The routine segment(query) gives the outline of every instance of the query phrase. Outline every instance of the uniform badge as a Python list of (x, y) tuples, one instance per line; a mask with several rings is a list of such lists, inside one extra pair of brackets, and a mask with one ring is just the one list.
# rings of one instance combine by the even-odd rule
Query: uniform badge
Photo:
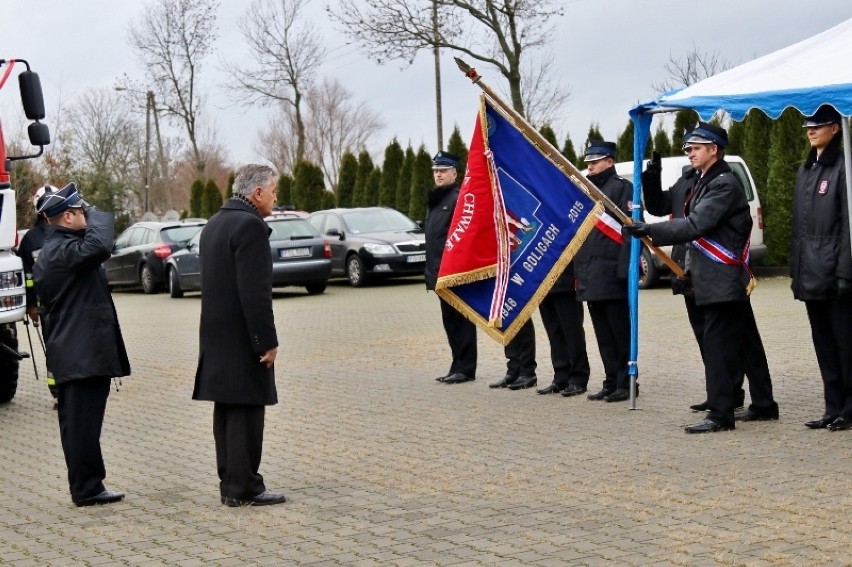
[(818, 190), (818, 194), (820, 195), (824, 195), (828, 192), (829, 186), (829, 180), (825, 179), (821, 179), (819, 185)]

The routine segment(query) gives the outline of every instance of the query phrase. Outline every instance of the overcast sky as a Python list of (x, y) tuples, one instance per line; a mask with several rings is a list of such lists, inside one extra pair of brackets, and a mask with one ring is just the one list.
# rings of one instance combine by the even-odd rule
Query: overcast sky
[[(585, 138), (591, 121), (598, 122), (605, 138), (614, 139), (626, 126), (629, 109), (638, 102), (654, 98), (651, 85), (667, 79), (664, 67), (670, 56), (680, 58), (695, 45), (702, 52), (715, 54), (732, 64), (742, 63), (818, 33), (852, 17), (852, 0), (716, 0), (712, 2), (687, 2), (680, 0), (564, 0), (566, 15), (558, 20), (551, 48), (556, 56), (552, 72), (570, 86), (572, 94), (555, 129), (561, 144), (568, 133), (577, 147)], [(111, 88), (124, 72), (144, 83), (144, 74), (127, 45), (127, 28), (146, 3), (131, 0), (0, 0), (1, 57), (26, 59), (40, 75), (45, 93), (49, 125), (52, 114), (86, 88)], [(357, 100), (365, 100), (388, 124), (374, 140), (372, 150), (378, 160), (393, 136), (416, 147), (423, 142), (431, 153), (437, 149), (436, 137), (433, 63), (430, 52), (420, 54), (411, 68), (398, 61), (380, 67), (365, 57), (329, 22), (323, 9), (328, 0), (313, 0), (310, 10), (325, 39), (329, 54), (322, 73), (345, 84)], [(244, 109), (231, 102), (220, 86), (224, 79), (219, 61), (245, 53), (236, 22), (250, 0), (220, 0), (217, 52), (206, 61), (202, 79), (209, 92), (206, 112), (235, 165), (259, 159), (256, 149), (258, 131), (265, 126), (270, 111), (264, 108)], [(470, 139), (480, 91), (456, 69), (451, 53), (443, 53), (444, 142), (457, 123), (466, 142)], [(469, 60), (492, 87), (503, 88), (498, 72)], [(4, 109), (14, 86), (7, 86), (0, 97)]]

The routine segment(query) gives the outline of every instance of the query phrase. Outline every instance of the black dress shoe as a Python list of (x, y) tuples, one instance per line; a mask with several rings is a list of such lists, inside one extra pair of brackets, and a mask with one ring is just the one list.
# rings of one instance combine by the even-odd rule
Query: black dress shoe
[(607, 396), (608, 396), (614, 392), (614, 390), (606, 388), (602, 388), (598, 393), (590, 394), (586, 397), (590, 400), (603, 400)]
[(537, 394), (545, 395), (548, 394), (555, 394), (560, 393), (561, 389), (560, 387), (553, 383), (544, 388), (536, 390)]
[(524, 389), (528, 388), (533, 387), (537, 384), (537, 376), (521, 376), (506, 387), (511, 390), (515, 390)]
[(489, 384), (489, 388), (504, 388), (508, 386), (514, 382), (518, 378), (510, 374), (506, 374), (502, 379), (496, 382)]
[(706, 419), (700, 423), (691, 425), (685, 427), (685, 432), (690, 434), (701, 433), (706, 433), (731, 430), (736, 429), (733, 424), (728, 425), (716, 422), (710, 419)]
[(104, 491), (94, 496), (82, 499), (74, 502), (76, 506), (80, 507), (104, 504), (112, 503), (120, 501), (125, 497), (124, 493), (105, 489)]
[(708, 411), (709, 408), (708, 401), (704, 400), (706, 401), (696, 404), (690, 406), (690, 410), (694, 412), (704, 412)]
[(779, 420), (779, 413), (777, 405), (772, 408), (767, 410), (760, 410), (750, 407), (746, 410), (744, 412), (735, 414), (735, 420), (746, 422), (751, 421), (762, 421)]
[(446, 375), (440, 376), (435, 378), (435, 380), (441, 382), (445, 381), (447, 377), (451, 375), (452, 374), (448, 374)]
[(852, 420), (844, 417), (839, 417), (827, 425), (827, 428), (831, 431), (840, 431), (852, 429)]
[(815, 420), (808, 421), (803, 424), (810, 429), (822, 429), (826, 427), (838, 418), (834, 416), (824, 415), (820, 418)]
[(279, 504), (286, 502), (286, 498), (283, 494), (265, 490), (264, 492), (246, 499), (224, 496), (221, 497), (222, 503), (230, 507), (251, 506), (259, 506)]
[[(608, 395), (603, 398), (605, 402), (618, 402), (628, 400), (630, 397), (630, 393), (628, 389), (616, 389), (615, 391)], [(638, 389), (637, 391), (637, 397), (638, 395)]]
[(447, 384), (456, 384), (475, 380), (475, 377), (456, 372), (445, 378), (444, 383)]
[(587, 388), (583, 386), (575, 385), (577, 384), (571, 384), (562, 391), (561, 394), (562, 396), (569, 397), (576, 396), (586, 392)]

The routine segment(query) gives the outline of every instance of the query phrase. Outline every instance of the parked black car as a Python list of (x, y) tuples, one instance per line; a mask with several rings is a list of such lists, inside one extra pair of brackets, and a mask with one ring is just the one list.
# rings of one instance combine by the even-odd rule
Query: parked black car
[(108, 283), (111, 287), (124, 286), (140, 286), (145, 293), (154, 293), (160, 290), (165, 283), (164, 260), (178, 249), (183, 248), (190, 239), (203, 228), (207, 221), (203, 219), (191, 219), (182, 221), (164, 222), (139, 222), (132, 225), (120, 234), (114, 244), (111, 257), (104, 264)]
[[(313, 226), (304, 219), (299, 217), (286, 215), (274, 215), (264, 219), (271, 229), (270, 240), (274, 287), (295, 286), (304, 286), (309, 294), (318, 294), (325, 291), (331, 270), (330, 247)], [(165, 262), (166, 277), (171, 297), (178, 298), (183, 296), (184, 291), (201, 290), (199, 247), (201, 231), (189, 241), (184, 249), (179, 250), (167, 258)]]
[(423, 275), (425, 266), (425, 237), (421, 227), (401, 212), (385, 207), (367, 207), (363, 208), (338, 208), (314, 212), (306, 219), (328, 239), (331, 247), (332, 276), (345, 276), (353, 287), (363, 286), (370, 278)]

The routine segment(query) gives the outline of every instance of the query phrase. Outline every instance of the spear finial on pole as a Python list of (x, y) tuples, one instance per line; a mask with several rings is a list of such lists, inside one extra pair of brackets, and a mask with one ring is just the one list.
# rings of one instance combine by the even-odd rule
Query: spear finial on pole
[(453, 58), (459, 68), (465, 75), (475, 83), (479, 81), (482, 77), (477, 73), (476, 69), (467, 64), (467, 63), (458, 57)]

